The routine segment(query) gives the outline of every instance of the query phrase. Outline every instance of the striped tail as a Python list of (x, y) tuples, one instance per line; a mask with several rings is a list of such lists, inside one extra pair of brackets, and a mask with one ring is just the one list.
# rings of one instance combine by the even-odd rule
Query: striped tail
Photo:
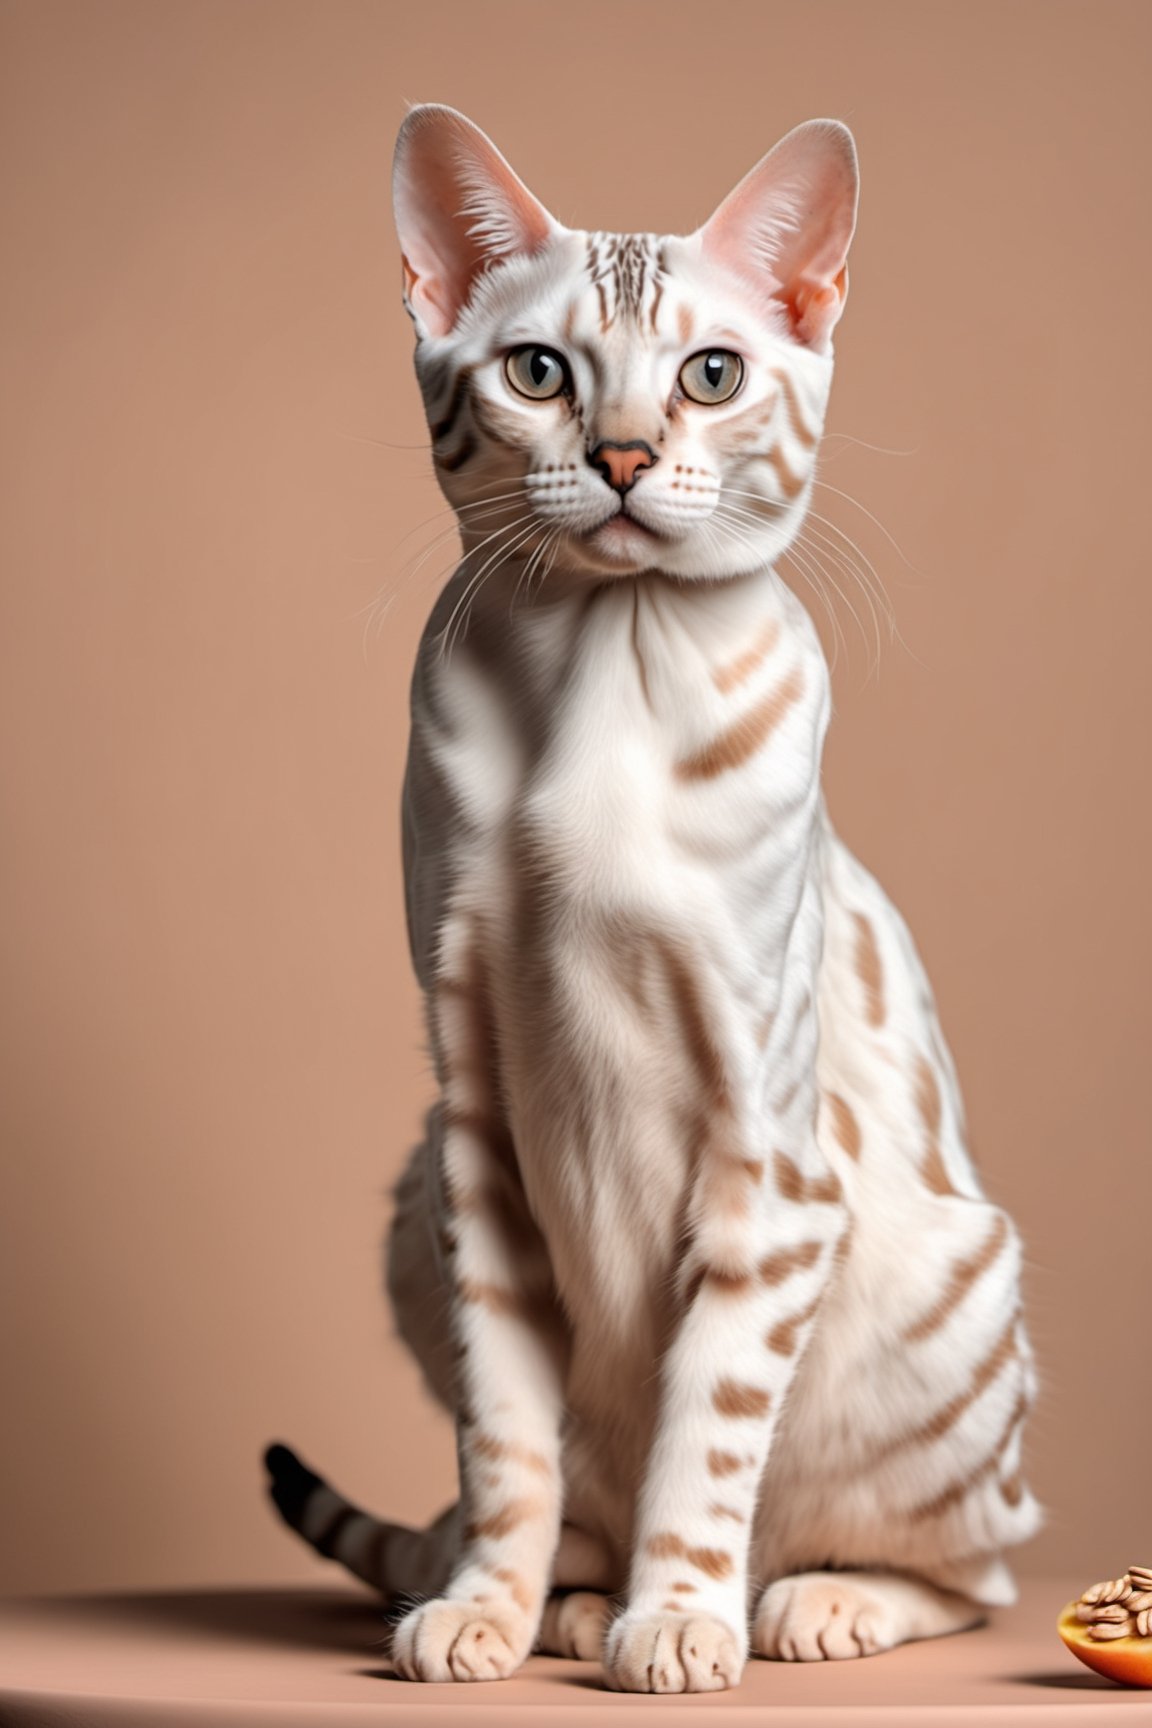
[(341, 1495), (283, 1445), (276, 1442), (266, 1450), (263, 1461), (270, 1477), (269, 1494), (283, 1521), (320, 1555), (336, 1561), (365, 1583), (388, 1596), (437, 1594), (444, 1586), (451, 1570), (458, 1537), (458, 1508), (454, 1505), (424, 1531), (382, 1521), (368, 1514)]

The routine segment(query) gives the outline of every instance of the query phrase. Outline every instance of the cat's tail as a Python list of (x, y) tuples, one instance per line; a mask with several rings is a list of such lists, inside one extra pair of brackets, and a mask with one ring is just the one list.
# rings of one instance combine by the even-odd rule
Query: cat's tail
[(458, 1506), (451, 1507), (425, 1531), (381, 1521), (349, 1501), (300, 1460), (286, 1445), (275, 1443), (264, 1454), (270, 1497), (284, 1522), (321, 1556), (337, 1561), (365, 1583), (389, 1596), (437, 1594), (448, 1580), (458, 1541)]

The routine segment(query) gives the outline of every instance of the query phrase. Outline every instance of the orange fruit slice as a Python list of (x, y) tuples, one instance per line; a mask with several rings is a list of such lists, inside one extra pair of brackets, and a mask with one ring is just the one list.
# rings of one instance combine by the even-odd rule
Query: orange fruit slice
[(1127, 1685), (1152, 1688), (1152, 1637), (1133, 1635), (1102, 1641), (1091, 1638), (1088, 1627), (1076, 1618), (1076, 1602), (1071, 1602), (1061, 1613), (1058, 1623), (1059, 1635), (1069, 1650), (1082, 1662), (1094, 1671)]

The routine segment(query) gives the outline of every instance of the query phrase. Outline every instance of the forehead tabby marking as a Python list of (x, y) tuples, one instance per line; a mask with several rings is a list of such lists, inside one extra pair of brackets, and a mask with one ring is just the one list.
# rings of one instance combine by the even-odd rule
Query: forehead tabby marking
[(601, 331), (605, 333), (622, 319), (640, 323), (647, 303), (649, 326), (654, 332), (666, 274), (664, 251), (654, 235), (595, 232), (586, 236), (586, 270), (598, 296)]

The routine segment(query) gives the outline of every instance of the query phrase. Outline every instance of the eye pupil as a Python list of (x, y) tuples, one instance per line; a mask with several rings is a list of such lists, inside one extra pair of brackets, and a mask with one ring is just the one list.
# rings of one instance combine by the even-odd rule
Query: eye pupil
[(529, 371), (532, 382), (539, 388), (547, 382), (553, 363), (550, 357), (543, 350), (537, 349), (532, 352), (529, 362)]
[(704, 372), (707, 383), (714, 388), (718, 387), (723, 380), (725, 371), (725, 357), (717, 353), (713, 353), (707, 356), (704, 367)]

